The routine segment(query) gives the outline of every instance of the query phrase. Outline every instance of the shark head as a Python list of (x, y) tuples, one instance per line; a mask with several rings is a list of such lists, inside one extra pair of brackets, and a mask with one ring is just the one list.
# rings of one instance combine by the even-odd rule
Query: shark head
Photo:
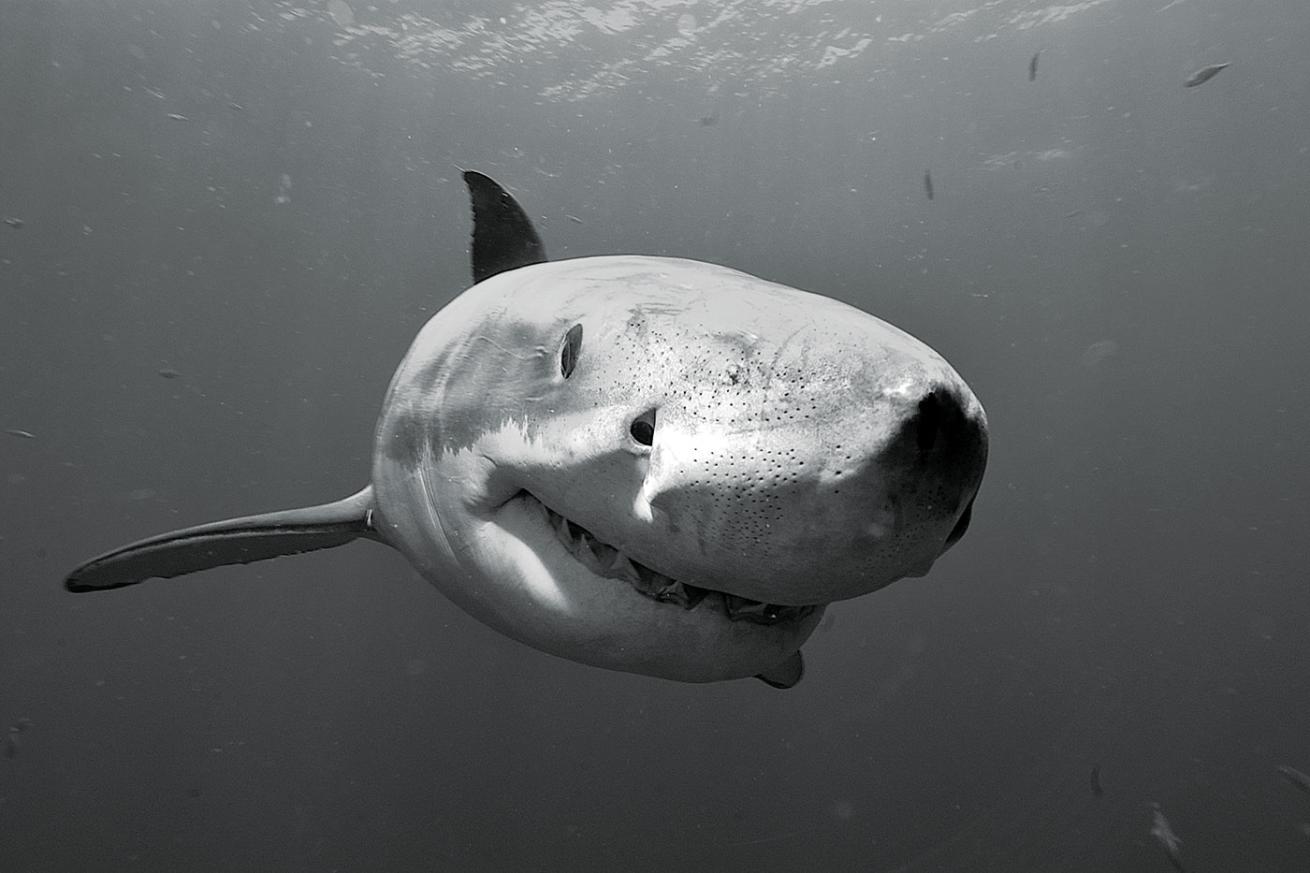
[(93, 560), (67, 577), (70, 591), (99, 589), (369, 538), (391, 545), (448, 598), (493, 629), (549, 653), (601, 667), (695, 683), (754, 676), (787, 688), (802, 675), (799, 651), (829, 603), (863, 595), (906, 576), (922, 576), (965, 532), (988, 454), (986, 417), (976, 397), (946, 360), (916, 338), (852, 306), (715, 265), (670, 257), (604, 256), (550, 262), (529, 220), (511, 196), (484, 175), (467, 172), (474, 205), (473, 286), (437, 313), (420, 332), (390, 383), (376, 429), (371, 485), (351, 498), (322, 506), (218, 522), (141, 541)]
[(421, 332), (393, 379), (379, 423), (373, 475), (378, 530), (449, 597), (501, 633), (574, 660), (689, 682), (763, 674), (788, 660), (814, 628), (826, 604), (868, 593), (905, 576), (923, 575), (963, 532), (987, 457), (986, 416), (968, 386), (941, 356), (903, 331), (848, 305), (718, 266), (689, 260), (635, 256), (609, 256), (527, 264), (488, 276), (434, 317)]

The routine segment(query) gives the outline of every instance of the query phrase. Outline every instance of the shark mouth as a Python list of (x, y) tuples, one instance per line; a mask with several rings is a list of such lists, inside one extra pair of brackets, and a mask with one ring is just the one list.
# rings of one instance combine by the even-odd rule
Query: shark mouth
[(540, 508), (559, 541), (574, 558), (593, 574), (626, 582), (638, 593), (657, 602), (677, 605), (686, 610), (694, 609), (706, 600), (718, 599), (724, 613), (730, 621), (745, 621), (766, 626), (799, 621), (814, 612), (816, 605), (794, 606), (769, 604), (673, 579), (625, 555), (614, 547), (601, 541), (590, 531), (556, 512), (525, 490), (519, 495)]

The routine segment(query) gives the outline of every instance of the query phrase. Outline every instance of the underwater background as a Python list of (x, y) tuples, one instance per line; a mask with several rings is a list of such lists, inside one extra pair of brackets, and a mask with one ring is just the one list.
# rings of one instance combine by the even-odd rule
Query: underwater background
[[(1, 0), (0, 14), (0, 588), (0, 871), (356, 870), (1299, 871), (1310, 869), (1310, 687), (1310, 461), (1310, 115), (1310, 8), (1301, 0), (823, 2), (819, 0), (549, 2)], [(523, 202), (554, 258), (629, 251), (705, 259), (853, 303), (919, 336), (951, 360), (988, 408), (991, 457), (969, 533), (928, 575), (834, 607), (806, 646), (807, 678), (785, 693), (751, 681), (694, 686), (588, 668), (539, 653), (484, 628), (443, 599), (394, 552), (367, 544), (75, 598), (60, 581), (81, 560), (131, 539), (210, 519), (337, 499), (367, 481), (375, 416), (391, 374), (422, 322), (469, 284), (466, 166), (491, 174)], [(1220, 62), (1232, 65), (1193, 88), (1187, 77)]]

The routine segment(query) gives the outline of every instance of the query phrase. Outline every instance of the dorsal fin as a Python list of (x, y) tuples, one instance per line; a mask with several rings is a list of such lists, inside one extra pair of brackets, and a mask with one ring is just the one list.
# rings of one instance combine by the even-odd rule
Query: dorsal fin
[(75, 569), (64, 581), (67, 591), (80, 592), (122, 587), (153, 578), (168, 578), (222, 565), (245, 563), (342, 545), (358, 538), (379, 539), (372, 526), (373, 497), (371, 485), (351, 497), (333, 503), (219, 521), (170, 532), (133, 543), (100, 556)]
[(470, 193), (474, 222), (472, 237), (472, 267), (474, 282), (478, 283), (496, 274), (547, 260), (544, 246), (525, 212), (513, 197), (492, 179), (476, 171), (465, 170), (463, 176)]

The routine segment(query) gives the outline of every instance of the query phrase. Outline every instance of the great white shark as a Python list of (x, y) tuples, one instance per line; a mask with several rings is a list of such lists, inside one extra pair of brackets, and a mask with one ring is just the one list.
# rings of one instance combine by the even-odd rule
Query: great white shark
[(370, 485), (333, 503), (202, 524), (123, 546), (77, 567), (64, 582), (70, 592), (94, 591), (370, 539), (391, 546), (449, 599), (491, 628), (542, 651), (590, 665), (691, 683), (756, 676), (775, 687), (791, 687), (803, 674), (800, 650), (830, 602), (861, 596), (907, 576), (922, 576), (967, 528), (987, 457), (987, 424), (982, 406), (960, 375), (932, 348), (897, 328), (849, 305), (713, 264), (674, 258), (622, 255), (548, 261), (539, 237), (519, 204), (490, 177), (466, 171), (474, 217), (472, 256), (474, 284), (433, 316), (421, 330), (390, 383), (376, 428)]

